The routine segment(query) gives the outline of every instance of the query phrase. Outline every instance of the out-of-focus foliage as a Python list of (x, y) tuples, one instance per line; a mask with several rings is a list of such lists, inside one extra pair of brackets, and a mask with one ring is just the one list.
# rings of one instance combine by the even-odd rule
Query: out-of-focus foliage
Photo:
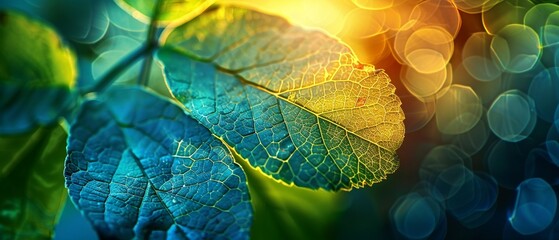
[(284, 184), (275, 180), (250, 166), (245, 160), (236, 155), (235, 160), (242, 165), (243, 169), (246, 174), (254, 212), (253, 224), (251, 228), (251, 239), (267, 239), (271, 240), (294, 239), (329, 239), (334, 231), (328, 231), (335, 229), (336, 221), (342, 212), (340, 205), (343, 204), (343, 193), (337, 193), (327, 192), (323, 190), (311, 190), (303, 188), (287, 186)]
[(84, 103), (70, 133), (65, 172), (66, 182), (71, 198), (95, 227), (100, 237), (124, 239), (136, 238), (173, 239), (195, 239), (218, 238), (247, 239), (252, 219), (252, 213), (245, 176), (241, 168), (233, 160), (228, 149), (205, 128), (186, 115), (181, 108), (169, 101), (139, 88), (114, 88), (99, 98)]
[(67, 196), (67, 192), (63, 185), (64, 179), (62, 175), (64, 165), (60, 159), (64, 159), (67, 134), (59, 124), (54, 126), (38, 128), (29, 133), (7, 136), (0, 136), (0, 155), (2, 159), (0, 165), (0, 239), (48, 239), (54, 237), (54, 228), (59, 218)]
[(65, 45), (52, 28), (40, 22), (15, 11), (7, 11), (1, 10), (0, 15), (0, 62), (0, 134), (10, 134), (23, 133), (32, 129), (37, 126), (42, 126), (52, 124), (73, 105), (73, 95), (69, 90), (75, 83), (77, 73), (74, 53)]
[[(215, 2), (215, 0), (163, 0), (159, 1), (147, 0), (115, 0), (119, 5), (126, 10), (133, 16), (138, 19), (147, 22), (149, 22), (151, 18), (155, 13), (156, 9), (158, 8), (157, 24), (164, 26), (181, 24), (197, 16), (205, 10)], [(157, 6), (158, 2), (162, 2), (160, 6)]]

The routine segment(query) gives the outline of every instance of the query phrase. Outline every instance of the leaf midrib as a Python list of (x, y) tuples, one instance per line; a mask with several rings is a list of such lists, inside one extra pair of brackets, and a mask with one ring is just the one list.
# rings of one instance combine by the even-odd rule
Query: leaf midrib
[(300, 104), (293, 102), (277, 93), (263, 86), (256, 84), (245, 79), (239, 75), (239, 71), (227, 69), (222, 67), (218, 65), (210, 59), (206, 59), (195, 56), (179, 49), (175, 47), (170, 46), (166, 46), (162, 49), (171, 51), (174, 53), (182, 55), (190, 59), (191, 60), (209, 64), (211, 64), (217, 71), (234, 76), (241, 84), (250, 86), (271, 95), (288, 103), (298, 107), (310, 113), (320, 119), (326, 121), (331, 124), (342, 129), (348, 133), (358, 137), (360, 139), (376, 146), (383, 150), (393, 153), (393, 151), (386, 148), (370, 140), (365, 138), (358, 134), (352, 131), (350, 131), (343, 126), (321, 115), (316, 113), (310, 109)]
[[(156, 196), (161, 203), (165, 210), (169, 215), (175, 225), (185, 227), (193, 231), (197, 231), (194, 229), (190, 229), (189, 227), (179, 223), (175, 219), (181, 216), (175, 216), (171, 211), (168, 206), (160, 195), (160, 192), (167, 192), (160, 189), (156, 188), (152, 180), (149, 176), (145, 171), (139, 157), (137, 156), (131, 148), (125, 133), (122, 130), (126, 128), (132, 128), (140, 132), (145, 136), (156, 142), (159, 142), (140, 128), (135, 128), (135, 125), (131, 123), (129, 124), (119, 122), (114, 114), (109, 109), (109, 112), (122, 134), (127, 147), (124, 151), (128, 150), (133, 158), (135, 163), (138, 167), (148, 183), (150, 188), (153, 190)], [(202, 206), (205, 206), (205, 204), (195, 200), (191, 198), (187, 198), (181, 195), (173, 194), (177, 197), (189, 201), (193, 202)], [(144, 194), (149, 193), (147, 187)], [(140, 207), (144, 204), (143, 197)]]

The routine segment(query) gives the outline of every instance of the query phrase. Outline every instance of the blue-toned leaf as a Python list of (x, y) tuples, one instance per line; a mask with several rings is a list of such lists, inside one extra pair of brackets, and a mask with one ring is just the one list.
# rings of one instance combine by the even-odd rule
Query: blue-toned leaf
[(37, 126), (43, 126), (55, 123), (60, 116), (73, 105), (75, 95), (70, 90), (73, 86), (77, 75), (74, 54), (61, 41), (57, 34), (49, 27), (38, 21), (30, 19), (18, 12), (6, 11), (0, 11), (0, 134), (14, 134), (26, 132)]
[(189, 114), (222, 139), (253, 166), (274, 178), (290, 184), (316, 189), (321, 188), (333, 190), (361, 187), (378, 182), (397, 169), (398, 161), (395, 151), (403, 141), (404, 131), (401, 103), (387, 74), (382, 71), (375, 70), (373, 66), (361, 64), (346, 45), (321, 33), (292, 26), (284, 19), (241, 8), (221, 6), (211, 9), (189, 22), (164, 34), (164, 47), (157, 54), (164, 66), (167, 83), (173, 94), (189, 110)]
[(54, 228), (59, 218), (67, 196), (64, 186), (64, 179), (62, 175), (67, 134), (59, 124), (53, 127), (40, 127), (29, 133), (0, 137), (0, 239), (20, 239), (24, 240), (35, 239), (51, 239), (54, 234)]
[(84, 103), (76, 121), (71, 127), (65, 173), (67, 185), (71, 198), (89, 220), (102, 238), (137, 239), (151, 238), (188, 239), (226, 238), (241, 239), (247, 238), (251, 223), (252, 213), (245, 176), (241, 168), (234, 162), (228, 149), (205, 128), (184, 114), (183, 110), (171, 102), (139, 88), (115, 88), (99, 98)]

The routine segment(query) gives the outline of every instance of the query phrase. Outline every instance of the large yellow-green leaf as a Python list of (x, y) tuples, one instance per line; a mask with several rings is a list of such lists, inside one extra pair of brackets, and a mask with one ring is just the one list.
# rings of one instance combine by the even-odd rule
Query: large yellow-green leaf
[(56, 122), (58, 117), (73, 103), (70, 87), (73, 87), (77, 76), (75, 58), (72, 52), (62, 42), (54, 30), (37, 20), (33, 20), (20, 13), (11, 11), (0, 11), (0, 134), (13, 134), (20, 133), (30, 130), (39, 125), (48, 125)]
[(397, 169), (398, 161), (395, 151), (401, 144), (404, 136), (403, 115), (398, 98), (387, 74), (369, 65), (361, 64), (347, 46), (321, 32), (307, 30), (291, 25), (284, 19), (241, 8), (223, 6), (213, 8), (187, 23), (164, 34), (163, 47), (157, 54), (164, 67), (167, 82), (174, 96), (185, 105), (191, 115), (218, 136), (251, 164), (274, 178), (289, 184), (312, 188), (322, 188), (332, 190), (360, 187), (378, 182)]
[(195, 17), (201, 13), (215, 2), (215, 0), (115, 0), (119, 5), (137, 19), (145, 22), (149, 22), (151, 17), (154, 15), (156, 8), (157, 1), (162, 1), (156, 23), (160, 25), (177, 24), (183, 23)]
[(47, 239), (53, 237), (54, 229), (67, 196), (64, 186), (63, 167), (66, 152), (65, 148), (67, 135), (60, 125), (54, 127), (47, 127), (39, 128), (31, 133), (0, 138), (0, 239)]

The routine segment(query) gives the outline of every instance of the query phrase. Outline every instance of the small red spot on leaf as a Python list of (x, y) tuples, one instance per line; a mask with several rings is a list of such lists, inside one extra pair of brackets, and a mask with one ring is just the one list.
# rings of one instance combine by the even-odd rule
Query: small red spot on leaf
[(366, 98), (364, 97), (359, 97), (356, 102), (356, 103), (355, 107), (359, 107), (364, 106), (366, 102)]
[(354, 63), (354, 68), (362, 70), (364, 68), (364, 64), (360, 63), (356, 63), (355, 65)]

